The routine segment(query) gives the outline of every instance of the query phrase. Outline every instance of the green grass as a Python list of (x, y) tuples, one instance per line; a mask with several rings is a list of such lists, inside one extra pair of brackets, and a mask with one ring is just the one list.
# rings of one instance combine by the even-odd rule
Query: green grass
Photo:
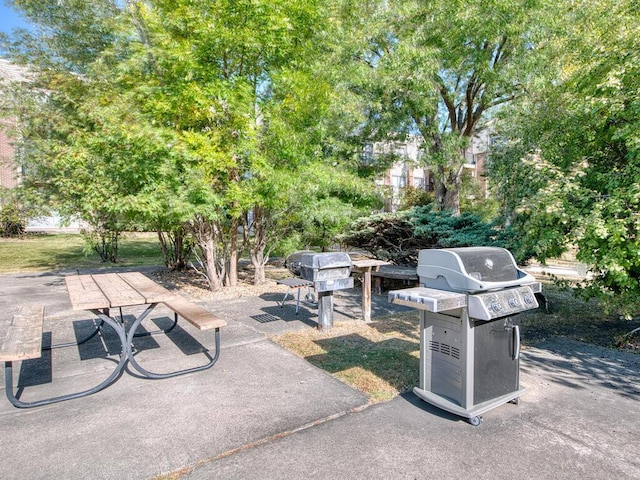
[[(77, 234), (39, 234), (29, 235), (19, 238), (0, 238), (0, 273), (14, 273), (32, 271), (42, 271), (81, 268), (97, 268), (115, 266), (110, 263), (103, 263), (97, 253), (85, 254), (83, 238)], [(132, 233), (124, 236), (119, 243), (118, 261), (117, 265), (125, 266), (164, 265), (158, 240), (155, 233)]]

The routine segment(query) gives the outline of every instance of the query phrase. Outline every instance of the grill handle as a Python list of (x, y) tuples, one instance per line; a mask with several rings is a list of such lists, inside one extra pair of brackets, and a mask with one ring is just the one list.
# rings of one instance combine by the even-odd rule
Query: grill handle
[(512, 329), (513, 339), (514, 345), (513, 360), (518, 360), (520, 355), (521, 346), (520, 341), (520, 334), (519, 325), (514, 325)]

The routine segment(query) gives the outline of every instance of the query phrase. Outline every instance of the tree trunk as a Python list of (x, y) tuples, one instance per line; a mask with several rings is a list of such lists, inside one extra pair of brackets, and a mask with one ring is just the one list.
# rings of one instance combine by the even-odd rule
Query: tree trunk
[(442, 167), (438, 167), (438, 174), (434, 178), (435, 197), (436, 203), (436, 207), (438, 211), (442, 211), (446, 210), (445, 205), (447, 194), (447, 188), (446, 184), (444, 180), (445, 179), (444, 168)]
[(213, 236), (210, 236), (199, 243), (199, 245), (201, 252), (207, 277), (209, 281), (209, 286), (211, 291), (216, 291), (220, 289), (222, 285), (221, 279), (217, 267), (217, 258)]
[(266, 281), (266, 277), (264, 255), (264, 251), (252, 251), (251, 256), (251, 261), (254, 268), (253, 285), (260, 285)]
[(182, 271), (186, 269), (193, 249), (193, 242), (188, 238), (186, 229), (183, 225), (171, 231), (156, 230), (163, 254), (163, 260), (165, 265), (169, 270), (176, 271)]
[(239, 222), (237, 218), (232, 219), (229, 235), (229, 242), (230, 246), (229, 251), (228, 258), (226, 262), (227, 278), (226, 284), (229, 286), (236, 286), (238, 282), (238, 273), (237, 269), (238, 263), (238, 230)]
[(463, 165), (446, 168), (444, 167), (438, 167), (438, 176), (434, 178), (436, 203), (438, 211), (451, 211), (455, 215), (460, 215), (460, 192), (462, 179)]
[(268, 213), (264, 207), (254, 206), (253, 211), (253, 221), (250, 226), (247, 216), (244, 219), (243, 228), (244, 244), (249, 247), (251, 262), (254, 270), (253, 285), (259, 285), (265, 282), (266, 278), (265, 265), (266, 261), (264, 251), (267, 243)]
[(200, 255), (200, 260), (205, 271), (204, 274), (208, 279), (210, 291), (215, 291), (221, 288), (222, 284), (223, 273), (219, 272), (224, 268), (219, 268), (219, 255), (216, 246), (216, 227), (214, 222), (197, 216), (191, 223), (191, 227)]

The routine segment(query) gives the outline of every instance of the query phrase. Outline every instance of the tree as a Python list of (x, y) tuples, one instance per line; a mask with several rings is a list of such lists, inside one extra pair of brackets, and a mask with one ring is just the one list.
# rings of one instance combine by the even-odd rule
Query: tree
[(577, 258), (589, 265), (593, 278), (585, 283), (583, 293), (601, 298), (610, 306), (629, 314), (638, 312), (640, 287), (640, 224), (637, 219), (640, 208), (640, 131), (638, 93), (638, 79), (640, 75), (640, 34), (636, 1), (587, 0), (560, 6), (546, 45), (547, 67), (529, 87), (529, 93), (503, 121), (504, 144), (494, 159), (491, 172), (503, 195), (506, 211), (519, 231), (523, 246), (542, 260), (557, 256), (570, 247), (577, 247)]
[(24, 0), (15, 3), (42, 26), (39, 38), (23, 33), (24, 45), (13, 44), (13, 54), (35, 64), (35, 79), (29, 92), (41, 97), (21, 112), (24, 145), (29, 147), (25, 160), (30, 166), (31, 185), (70, 214), (80, 214), (116, 231), (134, 221), (178, 234), (188, 227), (212, 290), (235, 283), (241, 225), (256, 271), (256, 282), (264, 278), (265, 247), (290, 206), (308, 201), (296, 193), (298, 172), (313, 165), (337, 163), (333, 148), (326, 146), (338, 128), (322, 116), (338, 104), (327, 81), (314, 77), (320, 66), (313, 55), (323, 36), (325, 4), (321, 1), (237, 1), (203, 2), (134, 1), (101, 3), (95, 22), (85, 7), (71, 13), (59, 11), (75, 4), (48, 0)]
[(360, 32), (358, 37), (343, 46), (350, 54), (344, 68), (353, 68), (353, 56), (359, 60), (357, 75), (347, 77), (353, 79), (352, 89), (364, 98), (369, 120), (360, 133), (366, 139), (383, 141), (407, 135), (419, 135), (426, 154), (424, 158), (434, 177), (438, 209), (458, 211), (465, 150), (474, 134), (484, 128), (493, 111), (511, 101), (522, 92), (522, 82), (526, 78), (542, 1), (437, 1), (427, 2), (407, 0), (400, 2), (365, 2), (364, 10), (354, 10), (357, 19), (349, 19)]
[[(87, 236), (90, 245), (100, 254), (103, 261), (114, 260), (117, 254), (117, 238), (126, 221), (118, 214), (108, 209), (110, 190), (107, 185), (98, 186), (96, 181), (105, 171), (98, 168), (94, 177), (91, 172), (95, 165), (95, 148), (99, 141), (97, 135), (86, 142), (79, 140), (72, 130), (78, 128), (94, 134), (95, 119), (90, 112), (78, 107), (78, 99), (88, 91), (82, 75), (92, 60), (111, 44), (114, 39), (112, 17), (120, 11), (113, 2), (101, 1), (89, 6), (84, 2), (55, 2), (46, 0), (26, 1), (13, 1), (15, 7), (22, 10), (40, 28), (36, 34), (24, 30), (18, 32), (13, 42), (2, 36), (2, 49), (17, 60), (29, 64), (29, 73), (23, 85), (5, 88), (6, 101), (3, 105), (3, 113), (18, 117), (20, 128), (29, 124), (19, 132), (20, 148), (25, 166), (32, 176), (32, 185), (38, 183), (36, 178), (39, 173), (60, 169), (63, 173), (57, 172), (61, 180), (69, 171), (69, 162), (72, 157), (78, 160), (77, 176), (81, 179), (89, 179), (87, 183), (70, 184), (85, 189), (86, 201), (78, 202), (77, 191), (69, 194), (65, 201), (58, 205), (60, 212), (64, 214), (77, 207), (76, 214), (94, 226), (93, 234)], [(45, 204), (63, 198), (58, 194), (66, 188), (60, 183), (57, 189), (41, 194)], [(44, 159), (39, 165), (34, 159), (40, 156)]]

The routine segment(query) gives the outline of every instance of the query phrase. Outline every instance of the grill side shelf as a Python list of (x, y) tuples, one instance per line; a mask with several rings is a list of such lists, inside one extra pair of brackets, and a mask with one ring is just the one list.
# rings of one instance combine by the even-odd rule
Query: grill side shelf
[(403, 305), (422, 310), (426, 310), (434, 313), (447, 311), (467, 306), (467, 294), (458, 293), (423, 287), (415, 287), (406, 289), (389, 291), (387, 300), (391, 303)]

